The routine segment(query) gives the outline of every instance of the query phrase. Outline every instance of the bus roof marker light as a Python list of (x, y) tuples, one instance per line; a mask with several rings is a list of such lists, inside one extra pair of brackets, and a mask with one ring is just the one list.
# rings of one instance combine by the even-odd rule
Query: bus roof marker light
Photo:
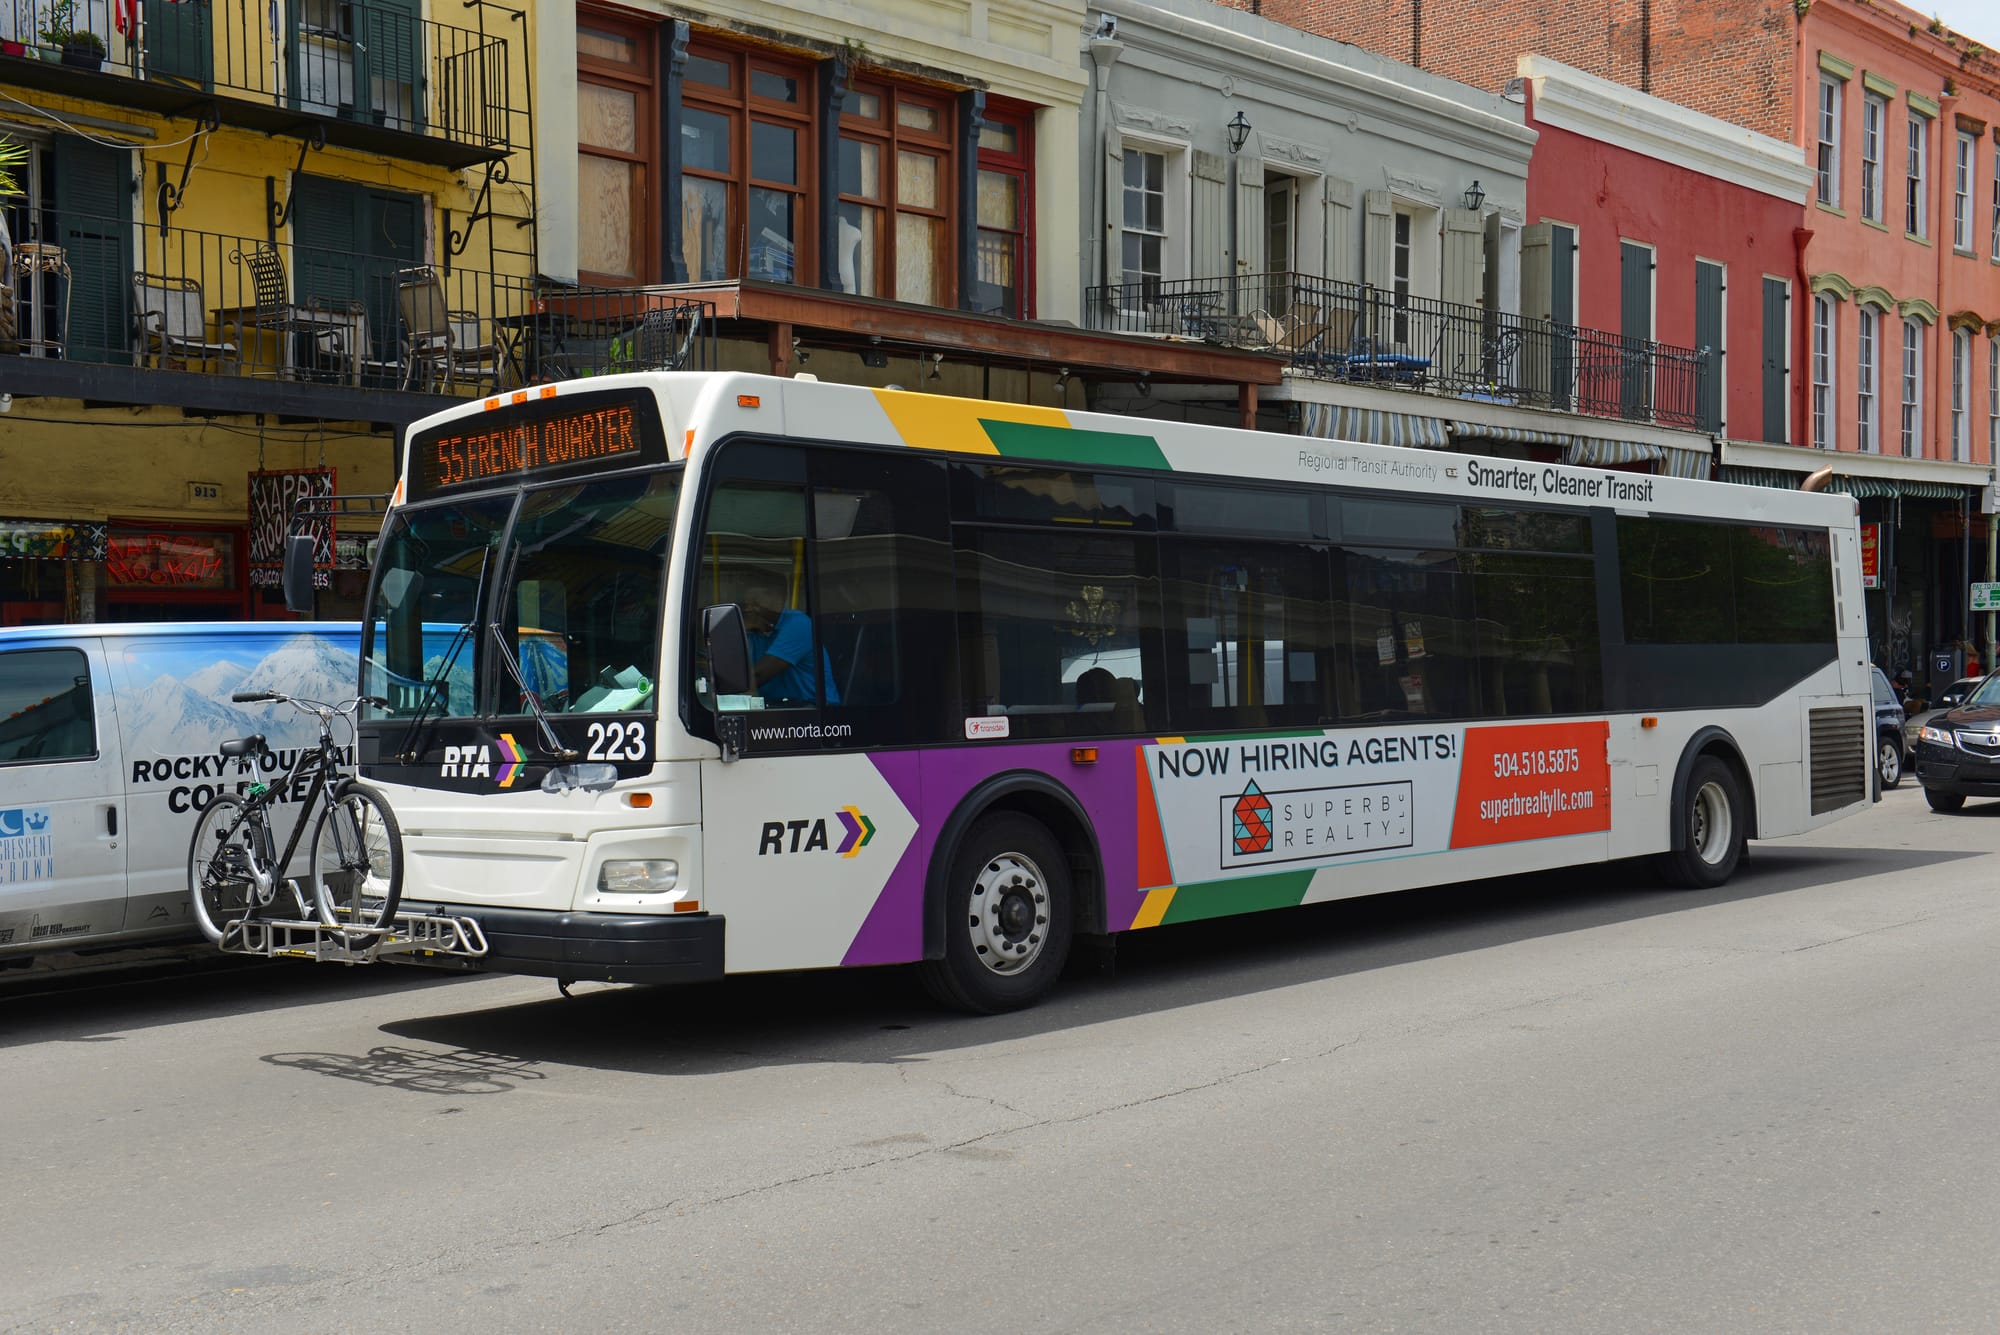
[(558, 388), (554, 385), (547, 385), (540, 388), (539, 393), (539, 397), (543, 399), (549, 399), (557, 396), (558, 392)]
[(526, 404), (529, 400), (529, 393), (524, 390), (514, 391), (510, 401), (516, 406)]
[(491, 411), (500, 407), (502, 402), (501, 398), (497, 396), (485, 400), (481, 408), (485, 411)]
[(1640, 720), (1640, 725), (1642, 729), (1649, 729), (1656, 728), (1659, 722), (1658, 718), (1654, 716), (1643, 716)]

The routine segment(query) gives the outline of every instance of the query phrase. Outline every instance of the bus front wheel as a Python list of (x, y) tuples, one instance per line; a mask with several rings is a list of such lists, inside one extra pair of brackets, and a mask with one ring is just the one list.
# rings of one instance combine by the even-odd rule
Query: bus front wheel
[(1712, 756), (1703, 756), (1695, 762), (1675, 814), (1682, 845), (1659, 856), (1659, 871), (1670, 884), (1686, 888), (1707, 888), (1723, 884), (1732, 875), (1742, 857), (1747, 837), (1747, 819), (1740, 781), (1731, 766)]
[(1072, 935), (1072, 895), (1067, 858), (1059, 844), (1039, 821), (1014, 813), (998, 813), (977, 821), (954, 854), (945, 891), (945, 951), (942, 959), (924, 961), (919, 972), (927, 991), (942, 1004), (989, 1015), (1034, 1004), (1053, 984), (1064, 966)]

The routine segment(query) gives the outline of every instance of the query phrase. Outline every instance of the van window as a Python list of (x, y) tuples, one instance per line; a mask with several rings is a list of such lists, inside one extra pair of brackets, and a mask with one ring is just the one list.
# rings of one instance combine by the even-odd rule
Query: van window
[(43, 649), (0, 652), (0, 763), (87, 759), (95, 756), (94, 717), (88, 666), (83, 652), (73, 649)]

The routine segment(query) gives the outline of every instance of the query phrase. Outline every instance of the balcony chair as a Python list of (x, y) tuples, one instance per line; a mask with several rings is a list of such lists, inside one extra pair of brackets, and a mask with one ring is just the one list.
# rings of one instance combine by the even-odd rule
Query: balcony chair
[(501, 349), (491, 341), (481, 342), (479, 316), (474, 312), (448, 309), (440, 275), (432, 266), (424, 265), (399, 270), (395, 279), (405, 338), (402, 381), (405, 391), (422, 387), (423, 392), (448, 392), (459, 375), (468, 373), (475, 386), (490, 375), (497, 386)]
[(220, 362), (239, 362), (238, 347), (234, 342), (208, 340), (202, 288), (197, 280), (142, 273), (133, 274), (136, 353), (142, 362), (150, 356), (162, 369), (185, 369), (176, 363), (213, 360)]
[(235, 308), (232, 314), (238, 342), (247, 348), (249, 331), (270, 332), (279, 344), (279, 360), (275, 370), (280, 379), (297, 379), (301, 367), (316, 368), (340, 364), (346, 354), (341, 325), (292, 302), (283, 258), (271, 243), (259, 243), (248, 256), (234, 250), (230, 258), (251, 271), (253, 306)]

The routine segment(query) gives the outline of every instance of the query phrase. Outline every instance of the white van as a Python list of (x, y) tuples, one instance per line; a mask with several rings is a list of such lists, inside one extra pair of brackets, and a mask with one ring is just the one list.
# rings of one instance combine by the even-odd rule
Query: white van
[[(211, 797), (286, 770), (318, 736), (312, 719), (285, 705), (231, 703), (231, 692), (269, 689), (332, 703), (352, 698), (358, 683), (359, 623), (243, 622), (85, 625), (0, 630), (0, 967), (23, 964), (47, 952), (162, 943), (199, 936), (187, 903), (186, 858), (196, 814)], [(218, 754), (221, 741), (262, 733), (273, 747), (269, 774)]]

